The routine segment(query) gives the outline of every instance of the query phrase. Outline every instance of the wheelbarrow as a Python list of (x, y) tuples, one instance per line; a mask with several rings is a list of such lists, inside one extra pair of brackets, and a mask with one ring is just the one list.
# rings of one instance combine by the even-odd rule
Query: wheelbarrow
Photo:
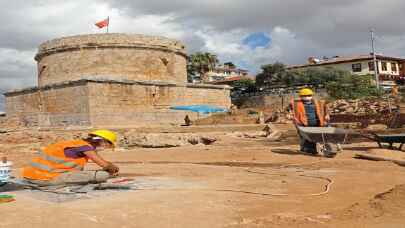
[(348, 141), (349, 137), (353, 132), (349, 130), (339, 128), (331, 127), (308, 127), (296, 126), (299, 133), (304, 139), (313, 143), (317, 143), (318, 152), (320, 152), (326, 157), (335, 157), (337, 153), (342, 150), (340, 144), (344, 144)]
[[(380, 148), (385, 148), (383, 147), (388, 146), (388, 148), (393, 150), (397, 150), (401, 151), (403, 146), (405, 143), (405, 135), (404, 133), (400, 134), (377, 134), (372, 132), (368, 134), (362, 134), (362, 136), (376, 142)], [(394, 143), (398, 143), (400, 144), (399, 147), (394, 147)]]

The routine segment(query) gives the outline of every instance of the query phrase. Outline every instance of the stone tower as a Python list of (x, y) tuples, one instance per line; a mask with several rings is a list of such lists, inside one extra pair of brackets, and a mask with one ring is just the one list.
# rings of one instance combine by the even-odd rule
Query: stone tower
[(187, 83), (186, 63), (187, 59), (184, 45), (178, 41), (162, 37), (127, 34), (106, 34), (79, 35), (51, 40), (41, 44), (35, 58), (38, 68), (38, 86), (5, 93), (7, 118), (26, 127), (47, 127), (78, 126), (99, 127), (104, 126), (121, 127), (147, 125), (176, 124), (183, 122), (185, 114), (192, 116), (196, 114), (170, 110), (170, 106), (185, 105), (213, 105), (226, 108), (230, 106), (230, 87)]
[(138, 80), (149, 81), (162, 81), (180, 83), (185, 83), (187, 79), (186, 64), (186, 54), (184, 45), (178, 41), (160, 37), (153, 37), (141, 35), (115, 34), (99, 34), (75, 36), (57, 39), (46, 42), (41, 45), (35, 59), (38, 63), (38, 86), (40, 87), (52, 84), (81, 79), (84, 77), (91, 78), (96, 78), (101, 76), (113, 79)]

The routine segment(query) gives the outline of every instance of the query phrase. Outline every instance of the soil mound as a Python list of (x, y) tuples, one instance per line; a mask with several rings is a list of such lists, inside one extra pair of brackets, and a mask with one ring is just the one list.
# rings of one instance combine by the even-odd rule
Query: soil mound
[(405, 204), (405, 184), (403, 185), (398, 185), (391, 189), (385, 192), (375, 195), (368, 203), (364, 204), (356, 203), (339, 213), (337, 217), (344, 219), (354, 219), (367, 218), (386, 217), (390, 217), (394, 216), (396, 217), (400, 217), (405, 215), (405, 210), (403, 209)]

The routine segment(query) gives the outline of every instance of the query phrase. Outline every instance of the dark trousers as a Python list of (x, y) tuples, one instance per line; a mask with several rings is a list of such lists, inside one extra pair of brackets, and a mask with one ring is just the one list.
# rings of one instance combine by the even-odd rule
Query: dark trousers
[(298, 131), (298, 133), (300, 141), (300, 150), (303, 152), (316, 154), (317, 152), (316, 145), (317, 144), (304, 139), (300, 134)]
[[(309, 153), (317, 154), (316, 143), (314, 143), (304, 139), (300, 134), (299, 130), (298, 133), (300, 141), (300, 150), (304, 152)], [(313, 123), (309, 123), (309, 126), (307, 127), (318, 127), (320, 126), (319, 119), (318, 121)]]

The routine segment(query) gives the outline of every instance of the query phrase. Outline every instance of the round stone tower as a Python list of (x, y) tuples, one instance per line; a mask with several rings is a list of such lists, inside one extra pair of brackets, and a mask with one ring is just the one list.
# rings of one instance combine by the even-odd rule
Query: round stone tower
[(186, 83), (187, 79), (186, 64), (186, 54), (184, 45), (178, 41), (162, 37), (128, 34), (104, 33), (106, 34), (99, 34), (81, 35), (61, 38), (48, 41), (40, 45), (38, 52), (34, 59), (38, 62), (38, 86), (41, 87), (48, 85), (87, 78), (104, 78), (112, 80), (157, 81), (181, 83)]

